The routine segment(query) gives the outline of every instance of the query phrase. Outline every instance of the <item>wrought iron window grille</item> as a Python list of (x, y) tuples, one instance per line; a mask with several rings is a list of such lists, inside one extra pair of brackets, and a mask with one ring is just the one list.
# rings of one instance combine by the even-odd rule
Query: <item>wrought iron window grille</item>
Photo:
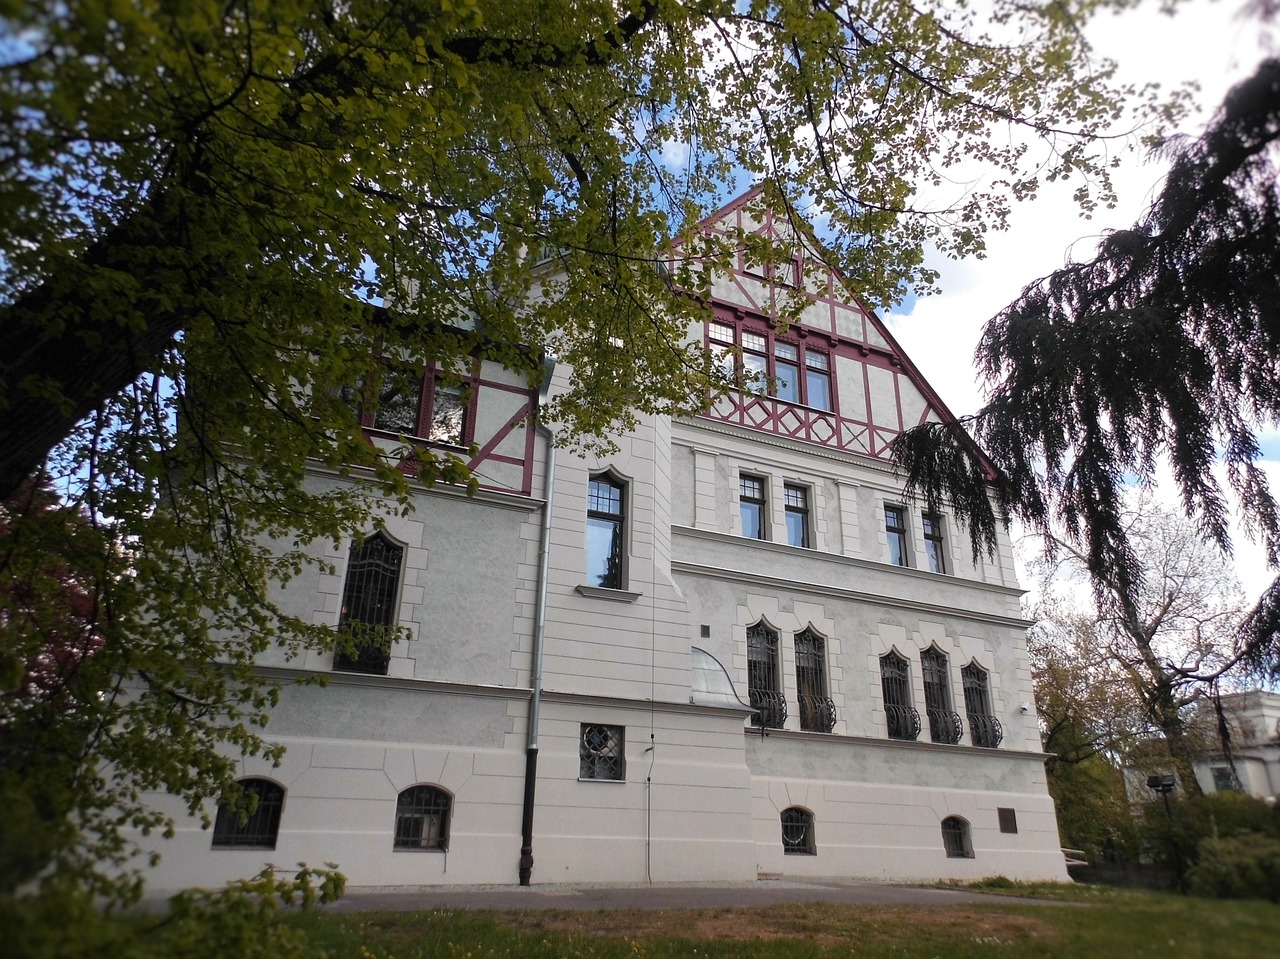
[(809, 811), (796, 807), (789, 807), (781, 812), (781, 829), (784, 854), (791, 855), (816, 855), (816, 844), (814, 840), (813, 817)]
[(351, 547), (345, 582), (338, 630), (345, 633), (345, 645), (335, 650), (333, 670), (386, 675), (388, 669), (391, 643), (396, 635), (397, 599), (404, 550), (378, 532)]
[(827, 682), (825, 664), (825, 644), (823, 638), (807, 629), (794, 637), (796, 664), (797, 692), (801, 730), (831, 733), (836, 721), (835, 703), (827, 694)]
[(585, 780), (625, 781), (624, 726), (597, 724), (582, 724), (580, 731), (580, 763), (579, 778)]
[(969, 824), (960, 817), (952, 816), (944, 819), (941, 824), (942, 837), (947, 858), (974, 858), (974, 854), (970, 836)]
[(758, 622), (747, 629), (748, 663), (748, 689), (749, 703), (755, 710), (752, 716), (752, 724), (764, 729), (771, 728), (783, 728), (787, 717), (787, 704), (781, 689), (779, 666), (779, 634)]
[(959, 716), (951, 707), (947, 656), (935, 648), (930, 648), (921, 654), (922, 673), (924, 682), (926, 712), (929, 720), (931, 740), (937, 743), (958, 744), (963, 734), (963, 726)]
[(971, 663), (961, 670), (966, 712), (973, 745), (986, 748), (997, 748), (1002, 741), (1003, 735), (1002, 723), (992, 713), (987, 672), (975, 663)]
[(238, 848), (275, 849), (277, 840), (285, 792), (284, 788), (269, 780), (260, 778), (248, 778), (238, 782), (249, 801), (249, 807), (233, 808), (226, 801), (219, 803), (212, 839), (213, 848)]
[(921, 730), (921, 722), (918, 712), (910, 703), (909, 668), (906, 660), (895, 653), (888, 653), (880, 659), (883, 698), (889, 737), (893, 739), (912, 741), (917, 740)]
[(436, 850), (447, 851), (452, 800), (448, 793), (437, 787), (429, 785), (415, 785), (401, 792), (398, 797), (395, 822), (393, 850)]

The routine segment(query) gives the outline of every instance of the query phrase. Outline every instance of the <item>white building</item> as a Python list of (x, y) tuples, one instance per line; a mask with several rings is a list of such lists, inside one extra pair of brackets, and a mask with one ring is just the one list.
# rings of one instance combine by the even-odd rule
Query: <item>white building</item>
[[(888, 443), (905, 427), (951, 416), (874, 314), (838, 294), (839, 278), (806, 281), (812, 300), (800, 323), (780, 333), (771, 322), (771, 282), (742, 265), (713, 289), (714, 322), (689, 334), (741, 350), (746, 367), (770, 373), (774, 389), (731, 393), (695, 420), (648, 419), (603, 460), (556, 455), (530, 420), (538, 394), (503, 368), (479, 364), (461, 400), (424, 378), (421, 395), (366, 415), (371, 438), (405, 432), (480, 452), (471, 463), (483, 487), (473, 499), (446, 487), (423, 491), (411, 516), (388, 515), (381, 533), (326, 555), (336, 572), (310, 571), (281, 594), (283, 606), (318, 623), (395, 621), (408, 632), (385, 659), (336, 663), (327, 654), (263, 668), (283, 676), (329, 672), (327, 687), (289, 687), (268, 729), (288, 750), (281, 766), (246, 759), (243, 771), (263, 801), (249, 824), (225, 817), (209, 832), (187, 818), (151, 878), (153, 890), (214, 883), (252, 873), (264, 863), (337, 862), (353, 886), (520, 882), (743, 880), (768, 875), (909, 879), (1067, 878), (1041, 753), (1019, 597), (1007, 540), (993, 559), (972, 563), (967, 536), (946, 512), (930, 516), (905, 499), (887, 456)], [(775, 224), (750, 218), (750, 193), (718, 214), (771, 237)], [(531, 815), (532, 864), (521, 832)], [(317, 470), (315, 484), (344, 482)]]
[(1280, 694), (1261, 689), (1222, 695), (1222, 704), (1231, 734), (1231, 755), (1221, 752), (1195, 764), (1195, 772), (1204, 793), (1238, 792), (1274, 803), (1280, 795)]

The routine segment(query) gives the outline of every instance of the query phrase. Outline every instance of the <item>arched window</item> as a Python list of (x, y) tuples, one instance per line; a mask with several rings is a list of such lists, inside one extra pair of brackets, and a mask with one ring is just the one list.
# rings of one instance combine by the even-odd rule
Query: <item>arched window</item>
[(954, 744), (959, 743), (962, 733), (962, 725), (959, 717), (952, 707), (948, 659), (946, 655), (936, 648), (932, 647), (922, 652), (921, 659), (926, 708), (932, 742)]
[(880, 658), (883, 702), (890, 738), (912, 741), (917, 740), (921, 727), (918, 713), (912, 705), (909, 678), (909, 668), (907, 660), (895, 652), (890, 652)]
[(822, 637), (811, 629), (806, 629), (794, 637), (797, 689), (801, 729), (807, 731), (830, 732), (834, 727), (836, 720), (834, 702), (827, 694), (827, 681), (825, 659), (825, 643)]
[(971, 842), (969, 825), (967, 821), (957, 816), (952, 816), (944, 819), (941, 824), (941, 829), (944, 847), (948, 858), (975, 858)]
[(1002, 725), (992, 712), (988, 675), (977, 663), (971, 663), (961, 669), (962, 683), (966, 712), (973, 744), (981, 747), (994, 748), (1000, 745), (1003, 736)]
[(750, 705), (757, 710), (752, 719), (754, 725), (765, 728), (783, 728), (787, 715), (786, 701), (781, 689), (778, 661), (779, 653), (779, 634), (760, 621), (747, 629), (748, 692)]
[(816, 855), (816, 847), (812, 812), (799, 807), (789, 807), (781, 812), (781, 828), (784, 853), (790, 855)]
[(336, 650), (333, 665), (334, 670), (386, 675), (388, 667), (393, 629), (397, 621), (397, 601), (404, 549), (393, 543), (380, 531), (351, 546), (344, 586), (339, 627), (353, 642), (353, 647)]
[(415, 785), (401, 792), (398, 797), (396, 812), (393, 849), (398, 850), (447, 850), (452, 800), (448, 793), (433, 785)]
[(621, 590), (625, 588), (625, 486), (608, 474), (590, 478), (588, 488), (586, 549), (587, 559), (587, 586)]
[(275, 849), (276, 845), (285, 792), (284, 788), (269, 780), (261, 778), (249, 778), (238, 781), (249, 804), (233, 807), (224, 801), (219, 804), (213, 833), (212, 846), (216, 848), (238, 848)]

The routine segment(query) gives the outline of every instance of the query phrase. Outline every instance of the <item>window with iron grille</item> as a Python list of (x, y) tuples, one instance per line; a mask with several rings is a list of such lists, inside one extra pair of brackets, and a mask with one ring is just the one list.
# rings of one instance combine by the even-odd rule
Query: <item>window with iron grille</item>
[(923, 533), (928, 564), (930, 570), (937, 573), (947, 573), (944, 552), (944, 543), (941, 518), (938, 514), (927, 513), (922, 516)]
[(942, 837), (947, 858), (975, 858), (970, 837), (969, 823), (960, 817), (952, 816), (944, 819), (941, 824)]
[(789, 545), (808, 548), (810, 544), (810, 528), (808, 490), (798, 485), (786, 484), (784, 488), (785, 512), (787, 535)]
[(909, 566), (908, 560), (905, 513), (901, 507), (893, 506), (886, 506), (884, 511), (886, 535), (891, 564), (902, 566)]
[(588, 493), (587, 516), (587, 585), (615, 589), (624, 589), (625, 522), (624, 513), (625, 490), (623, 484), (608, 476), (590, 478)]
[(781, 688), (779, 664), (779, 634), (760, 622), (747, 629), (748, 690), (750, 705), (757, 710), (752, 718), (752, 724), (765, 728), (782, 728), (786, 719), (786, 704)]
[(794, 637), (798, 701), (801, 729), (807, 731), (830, 732), (835, 725), (835, 714), (834, 703), (827, 694), (827, 680), (825, 666), (825, 643), (823, 638), (811, 630), (807, 629)]
[(740, 510), (743, 535), (750, 538), (765, 539), (765, 482), (763, 478), (740, 474)]
[(911, 704), (911, 698), (908, 661), (893, 651), (880, 658), (883, 698), (890, 739), (914, 740), (919, 736), (920, 724), (918, 714)]
[(580, 728), (580, 766), (579, 779), (587, 780), (625, 781), (625, 755), (624, 726), (593, 724), (582, 724)]
[(784, 853), (790, 855), (816, 855), (813, 818), (812, 813), (799, 807), (789, 807), (781, 812), (781, 830)]
[(238, 781), (248, 805), (232, 805), (225, 801), (219, 803), (211, 845), (216, 848), (238, 848), (275, 849), (277, 840), (285, 792), (284, 788), (269, 780), (261, 778), (250, 778)]
[(966, 712), (973, 744), (980, 747), (995, 748), (1001, 743), (1003, 734), (1001, 722), (993, 715), (989, 688), (988, 673), (975, 663), (970, 663), (961, 670)]
[(997, 807), (998, 820), (999, 824), (1000, 832), (1006, 834), (1018, 834), (1018, 828), (1016, 814), (1016, 810), (1011, 807)]
[(952, 708), (947, 655), (932, 647), (921, 654), (921, 661), (926, 707), (932, 741), (953, 744), (958, 743), (962, 732), (959, 718)]
[(399, 793), (396, 811), (393, 847), (396, 851), (447, 850), (452, 799), (448, 793), (434, 785), (415, 785)]
[(350, 645), (335, 652), (333, 668), (340, 671), (386, 674), (389, 662), (389, 651), (397, 618), (397, 600), (404, 549), (388, 540), (382, 532), (376, 532), (359, 544), (353, 543), (349, 555), (339, 623), (339, 628)]

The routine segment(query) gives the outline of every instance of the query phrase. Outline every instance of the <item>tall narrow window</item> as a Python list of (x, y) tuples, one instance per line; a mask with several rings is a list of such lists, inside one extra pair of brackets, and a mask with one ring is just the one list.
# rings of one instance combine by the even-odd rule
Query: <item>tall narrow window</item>
[(743, 535), (749, 538), (765, 539), (765, 481), (759, 477), (740, 474), (740, 510)]
[(778, 663), (779, 647), (779, 634), (761, 623), (757, 623), (747, 629), (748, 663), (748, 689), (750, 705), (757, 710), (752, 719), (754, 725), (765, 728), (783, 728), (787, 713), (785, 699), (781, 691), (780, 674)]
[(426, 438), (432, 442), (451, 445), (463, 445), (466, 403), (464, 392), (461, 388), (444, 385), (437, 380), (430, 394), (430, 410)]
[(790, 807), (782, 811), (780, 818), (784, 854), (793, 855), (816, 855), (812, 813), (799, 807)]
[(418, 436), (419, 407), (423, 383), (422, 371), (398, 367), (387, 367), (379, 387), (376, 406), (374, 410), (372, 426), (377, 429), (408, 436)]
[(974, 662), (961, 669), (965, 708), (973, 745), (982, 747), (995, 748), (1001, 743), (1003, 734), (1001, 724), (993, 714), (987, 672)]
[(909, 566), (908, 560), (906, 530), (904, 510), (900, 507), (894, 506), (885, 506), (885, 528), (890, 560), (894, 565), (903, 566)]
[(823, 638), (811, 630), (807, 629), (794, 637), (796, 664), (797, 692), (801, 728), (806, 731), (829, 732), (834, 728), (836, 718), (834, 702), (827, 694), (827, 681), (825, 665), (825, 644)]
[(799, 403), (801, 394), (799, 355), (797, 345), (775, 340), (774, 349), (775, 367), (774, 371), (775, 383), (775, 394), (779, 399), (793, 403)]
[(379, 531), (358, 544), (353, 543), (350, 551), (343, 595), (339, 626), (346, 646), (335, 651), (333, 669), (341, 671), (386, 674), (389, 662), (389, 652), (397, 617), (397, 596), (404, 550), (390, 541)]
[(806, 401), (808, 406), (828, 412), (832, 410), (830, 364), (828, 354), (808, 349), (805, 354), (806, 372)]
[(587, 520), (587, 585), (613, 589), (624, 589), (623, 559), (624, 555), (624, 486), (606, 476), (592, 478), (589, 482)]
[(810, 547), (810, 526), (808, 496), (808, 490), (800, 486), (786, 484), (784, 488), (786, 523), (788, 542), (791, 546)]
[(944, 552), (944, 542), (941, 521), (939, 514), (927, 513), (922, 516), (922, 522), (926, 553), (930, 570), (937, 573), (947, 573)]
[(393, 846), (393, 850), (447, 850), (451, 807), (451, 798), (446, 792), (432, 785), (415, 785), (401, 792), (398, 797), (396, 811)]
[(918, 712), (911, 704), (908, 662), (894, 651), (880, 658), (880, 664), (884, 706), (890, 738), (913, 741), (917, 739), (921, 728)]
[(768, 392), (769, 363), (767, 349), (767, 341), (764, 335), (744, 330), (742, 334), (742, 360), (744, 375), (744, 388), (750, 392), (764, 394)]
[(959, 816), (952, 816), (944, 819), (941, 824), (942, 837), (947, 858), (974, 858), (970, 837), (969, 824)]
[(216, 848), (238, 848), (275, 849), (277, 841), (285, 790), (275, 783), (263, 778), (248, 778), (238, 782), (248, 801), (248, 806), (233, 807), (225, 801), (219, 804), (212, 839), (212, 846)]
[(931, 740), (935, 742), (953, 744), (958, 743), (962, 734), (962, 728), (959, 716), (952, 710), (948, 662), (945, 654), (932, 647), (921, 654), (922, 676), (924, 684), (926, 710), (929, 723)]

